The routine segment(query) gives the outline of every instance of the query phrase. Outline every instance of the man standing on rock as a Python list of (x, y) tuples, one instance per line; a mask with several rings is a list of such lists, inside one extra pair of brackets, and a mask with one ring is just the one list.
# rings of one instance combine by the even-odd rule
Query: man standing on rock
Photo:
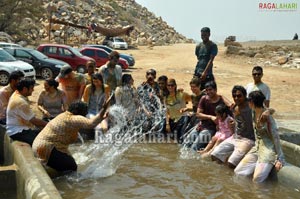
[(270, 104), (270, 99), (271, 93), (269, 88), (268, 85), (263, 82), (262, 83), (263, 72), (263, 68), (259, 66), (255, 66), (252, 70), (252, 74), (254, 82), (253, 83), (249, 83), (246, 87), (247, 93), (247, 98), (250, 92), (259, 90), (264, 94), (265, 98), (264, 105), (268, 108)]
[(213, 70), (213, 61), (218, 52), (218, 50), (217, 45), (213, 42), (209, 40), (210, 34), (210, 28), (206, 27), (205, 27), (201, 29), (201, 36), (202, 42), (196, 46), (195, 53), (197, 57), (198, 61), (195, 69), (194, 76), (195, 76), (201, 79), (201, 90), (205, 89), (205, 84), (210, 81), (214, 81)]

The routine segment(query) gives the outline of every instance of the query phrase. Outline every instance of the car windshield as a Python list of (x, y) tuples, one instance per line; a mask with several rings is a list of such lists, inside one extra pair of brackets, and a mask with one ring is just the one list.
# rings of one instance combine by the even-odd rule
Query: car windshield
[(121, 38), (115, 38), (115, 42), (123, 42), (125, 41)]
[(70, 47), (69, 47), (68, 49), (74, 54), (79, 57), (80, 57), (84, 56), (79, 52), (80, 51), (74, 48)]
[(11, 55), (7, 52), (3, 50), (0, 50), (0, 62), (7, 62), (16, 61), (16, 59)]
[(48, 57), (42, 53), (36, 50), (30, 50), (29, 52), (35, 57), (38, 59), (48, 59)]

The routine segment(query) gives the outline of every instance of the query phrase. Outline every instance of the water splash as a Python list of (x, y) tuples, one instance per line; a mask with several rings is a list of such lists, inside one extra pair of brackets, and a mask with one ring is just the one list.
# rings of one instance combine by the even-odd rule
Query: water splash
[(82, 145), (73, 156), (80, 167), (80, 172), (75, 176), (76, 180), (80, 180), (92, 178), (98, 178), (110, 176), (115, 173), (121, 162), (122, 155), (135, 143), (140, 142), (147, 134), (160, 132), (162, 129), (166, 110), (161, 103), (159, 98), (155, 95), (151, 87), (147, 85), (145, 85), (138, 88), (139, 104), (136, 108), (136, 112), (134, 114), (130, 113), (125, 109), (122, 106), (116, 105), (111, 106), (109, 110), (108, 119), (110, 128), (107, 133), (103, 134), (101, 128), (97, 127), (96, 132), (95, 143), (88, 145)]
[(192, 149), (191, 148), (192, 143), (193, 145), (193, 141), (191, 137), (190, 138), (191, 134), (190, 134), (194, 129), (195, 128), (191, 128), (184, 136), (183, 140), (184, 140), (179, 151), (179, 158), (182, 159), (200, 159), (201, 157), (197, 152)]

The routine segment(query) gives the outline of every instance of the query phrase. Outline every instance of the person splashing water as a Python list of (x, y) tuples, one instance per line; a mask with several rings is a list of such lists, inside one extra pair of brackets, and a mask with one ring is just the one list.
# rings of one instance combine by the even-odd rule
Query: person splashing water
[[(82, 146), (74, 155), (75, 158), (79, 165), (83, 164), (83, 168), (78, 176), (74, 177), (78, 180), (93, 178), (97, 178), (110, 176), (114, 174), (119, 166), (122, 155), (135, 143), (146, 143), (145, 139), (147, 134), (159, 132), (161, 131), (165, 115), (165, 109), (151, 87), (145, 85), (137, 88), (139, 107), (134, 115), (128, 115), (128, 111), (120, 105), (114, 105), (110, 107), (108, 114), (108, 118), (110, 126), (108, 132), (100, 137), (96, 136), (98, 143), (91, 144), (88, 146)], [(96, 128), (96, 132), (100, 135), (99, 128)]]

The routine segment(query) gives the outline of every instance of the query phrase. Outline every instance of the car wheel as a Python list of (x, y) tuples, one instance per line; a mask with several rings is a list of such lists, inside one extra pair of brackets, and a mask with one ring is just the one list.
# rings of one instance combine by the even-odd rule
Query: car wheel
[(86, 67), (84, 66), (78, 66), (77, 68), (77, 72), (80, 73), (84, 74), (85, 72), (86, 74)]
[(9, 73), (5, 72), (6, 71), (1, 71), (0, 74), (0, 85), (3, 86), (7, 85), (9, 82)]
[(41, 71), (41, 77), (44, 79), (53, 78), (53, 73), (51, 69), (49, 68), (42, 68)]

